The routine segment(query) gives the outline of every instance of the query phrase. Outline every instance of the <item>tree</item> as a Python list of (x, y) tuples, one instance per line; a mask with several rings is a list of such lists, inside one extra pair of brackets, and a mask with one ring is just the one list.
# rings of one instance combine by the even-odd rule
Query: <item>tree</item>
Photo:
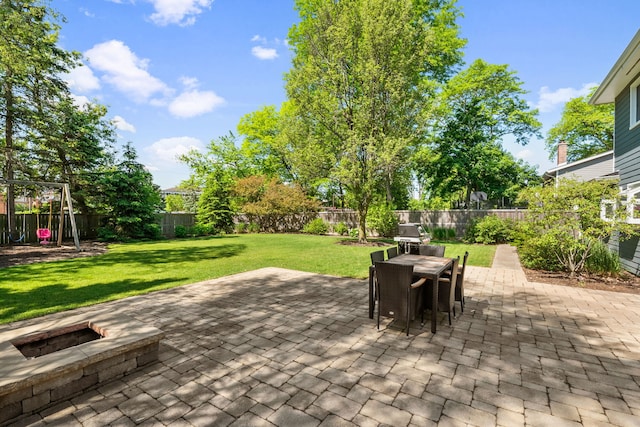
[(614, 104), (593, 105), (588, 102), (597, 89), (595, 85), (586, 96), (574, 98), (565, 104), (560, 121), (549, 130), (546, 140), (546, 146), (549, 153), (549, 158), (553, 159), (557, 154), (558, 143), (567, 142), (567, 160), (571, 162), (583, 159), (613, 149), (614, 119)]
[(99, 171), (113, 164), (114, 158), (113, 150), (116, 138), (115, 127), (112, 122), (106, 119), (107, 109), (103, 105), (93, 103), (77, 106), (70, 97), (65, 97), (58, 102), (48, 106), (46, 116), (55, 119), (56, 126), (50, 126), (45, 122), (39, 121), (37, 127), (30, 131), (31, 148), (29, 151), (31, 160), (35, 163), (33, 169), (36, 180), (69, 183), (75, 202), (74, 207), (83, 213), (95, 211), (96, 201), (100, 196), (96, 193), (95, 178)]
[(230, 197), (231, 182), (229, 176), (220, 168), (215, 168), (209, 174), (203, 192), (198, 201), (197, 216), (197, 221), (200, 225), (211, 228), (214, 233), (225, 232), (231, 232), (233, 228), (233, 212), (231, 208)]
[(285, 184), (278, 182), (276, 178), (270, 178), (263, 176), (252, 176), (237, 180), (233, 188), (233, 194), (236, 200), (236, 204), (249, 221), (258, 224), (260, 230), (273, 232), (282, 231), (300, 231), (310, 220), (316, 216), (320, 204), (315, 200), (307, 196), (299, 186), (292, 184)]
[(431, 144), (422, 146), (417, 152), (414, 159), (418, 178), (432, 194), (445, 197), (453, 193), (460, 194), (466, 206), (470, 206), (471, 194), (476, 191), (486, 192), (493, 198), (501, 198), (509, 187), (513, 197), (513, 186), (524, 186), (529, 179), (535, 176), (531, 168), (516, 160), (501, 148), (501, 139), (510, 134), (518, 143), (527, 144), (529, 136), (538, 135), (541, 124), (536, 118), (537, 110), (530, 110), (522, 96), (522, 83), (506, 65), (493, 65), (477, 59), (471, 66), (456, 75), (446, 84), (440, 96)]
[(322, 146), (315, 159), (329, 165), (330, 177), (347, 190), (359, 215), (359, 240), (366, 240), (366, 216), (374, 195), (382, 190), (391, 195), (390, 186), (397, 168), (406, 163), (410, 147), (421, 132), (423, 115), (428, 106), (435, 82), (444, 79), (461, 58), (460, 48), (465, 44), (458, 36), (458, 28), (454, 21), (460, 14), (451, 1), (422, 1), (402, 0), (391, 2), (384, 0), (296, 0), (301, 22), (290, 29), (289, 38), (294, 53), (293, 67), (286, 77), (287, 94), (296, 118), (305, 125), (297, 124), (297, 129), (308, 133), (296, 142), (295, 150), (309, 153)]
[(137, 154), (131, 143), (127, 143), (124, 148), (121, 161), (103, 174), (99, 182), (99, 187), (103, 196), (103, 202), (106, 209), (106, 223), (101, 236), (111, 239), (146, 238), (158, 238), (160, 231), (157, 222), (157, 212), (163, 207), (159, 187), (153, 183), (152, 174), (145, 169), (144, 165), (137, 162)]
[(294, 180), (289, 157), (291, 150), (280, 130), (281, 125), (279, 112), (272, 106), (266, 106), (261, 109), (243, 116), (238, 125), (238, 132), (245, 137), (241, 147), (241, 152), (253, 165), (257, 173), (271, 177), (276, 177), (284, 181), (290, 182)]
[[(57, 99), (67, 95), (68, 89), (60, 76), (76, 64), (78, 54), (60, 49), (57, 45), (59, 27), (57, 23), (58, 15), (41, 1), (35, 0), (0, 0), (0, 81), (0, 110), (5, 112), (0, 117), (0, 128), (2, 132), (0, 147), (4, 150), (3, 175), (5, 179), (28, 178), (20, 174), (20, 167), (16, 168), (15, 149), (26, 147), (25, 136), (27, 131), (36, 126), (37, 121), (47, 121), (52, 127), (57, 124), (48, 115), (42, 115), (41, 107), (46, 102), (55, 103)], [(8, 216), (8, 232), (15, 232), (14, 191), (13, 183), (9, 183), (7, 192)]]
[[(626, 222), (626, 207), (621, 201), (617, 181), (600, 180), (585, 182), (563, 179), (557, 185), (525, 189), (519, 197), (528, 204), (527, 221), (529, 225), (529, 237), (522, 244), (525, 259), (531, 251), (540, 248), (537, 252), (548, 259), (547, 264), (559, 263), (573, 277), (584, 269), (586, 263), (596, 242), (607, 239), (614, 233), (619, 233), (624, 236), (634, 236), (638, 233), (634, 226)], [(615, 201), (610, 205), (616, 212), (606, 220), (601, 218), (601, 205), (604, 200)]]

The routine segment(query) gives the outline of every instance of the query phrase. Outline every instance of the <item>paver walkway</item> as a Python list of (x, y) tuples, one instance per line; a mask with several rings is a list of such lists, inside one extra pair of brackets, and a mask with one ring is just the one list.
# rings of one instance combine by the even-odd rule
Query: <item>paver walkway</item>
[[(332, 277), (274, 268), (268, 268), (100, 305), (156, 326), (165, 331), (159, 362), (20, 421), (17, 425), (103, 426), (107, 425), (284, 426), (466, 426), (574, 426), (640, 426), (640, 296), (527, 282), (521, 268), (467, 268), (466, 279), (467, 306), (450, 328), (443, 313), (436, 335), (416, 324), (410, 337), (386, 321), (380, 332), (367, 314), (367, 281)], [(21, 326), (34, 320), (14, 324)]]

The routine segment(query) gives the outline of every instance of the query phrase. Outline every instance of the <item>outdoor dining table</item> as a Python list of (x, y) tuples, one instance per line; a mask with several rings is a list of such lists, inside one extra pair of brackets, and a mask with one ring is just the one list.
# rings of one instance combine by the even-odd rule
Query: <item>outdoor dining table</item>
[[(431, 325), (431, 332), (436, 334), (438, 298), (438, 288), (437, 284), (441, 274), (451, 268), (454, 260), (451, 258), (428, 256), (409, 254), (402, 254), (383, 262), (405, 265), (409, 265), (413, 266), (413, 272), (414, 276), (427, 278), (432, 290)], [(373, 281), (375, 266), (371, 265), (369, 269), (369, 318), (373, 318), (375, 302), (374, 296)]]

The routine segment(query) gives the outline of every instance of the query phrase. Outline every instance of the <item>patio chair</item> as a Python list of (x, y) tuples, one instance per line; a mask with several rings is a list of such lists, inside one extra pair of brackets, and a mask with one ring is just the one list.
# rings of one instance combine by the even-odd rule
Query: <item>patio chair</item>
[(423, 278), (413, 283), (413, 266), (388, 263), (384, 262), (377, 262), (375, 265), (378, 286), (377, 301), (378, 305), (377, 328), (379, 331), (380, 323), (380, 316), (391, 317), (395, 320), (406, 321), (406, 334), (409, 335), (410, 322), (414, 319), (417, 311), (421, 312), (421, 321), (424, 322), (423, 312), (420, 308), (421, 296), (421, 287), (427, 279)]
[[(438, 282), (438, 302), (437, 307), (439, 312), (444, 312), (448, 313), (449, 326), (452, 324), (452, 312), (455, 319), (455, 293), (458, 274), (460, 256), (454, 258), (452, 267), (448, 274), (442, 276)], [(431, 293), (426, 291), (424, 307), (431, 307)]]
[(444, 257), (445, 250), (445, 246), (441, 245), (419, 245), (419, 254), (422, 255), (431, 256)]
[(398, 248), (399, 247), (395, 246), (388, 249), (387, 250), (387, 259), (390, 259), (395, 257), (398, 256)]
[(375, 265), (376, 262), (384, 261), (384, 250), (378, 250), (380, 251), (375, 251), (370, 253), (370, 256), (372, 265)]
[(469, 255), (468, 251), (466, 251), (463, 258), (463, 262), (462, 267), (459, 268), (455, 289), (455, 301), (459, 301), (461, 308), (461, 312), (464, 312), (464, 307), (465, 303), (464, 296), (464, 278), (467, 260)]

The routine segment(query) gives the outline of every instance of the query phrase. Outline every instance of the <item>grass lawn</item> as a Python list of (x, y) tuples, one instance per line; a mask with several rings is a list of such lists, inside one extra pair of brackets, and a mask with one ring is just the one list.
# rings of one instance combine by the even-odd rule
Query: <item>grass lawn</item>
[[(108, 253), (93, 257), (18, 266), (3, 269), (0, 278), (0, 324), (163, 289), (265, 267), (280, 267), (310, 272), (365, 279), (368, 275), (369, 253), (382, 248), (339, 244), (341, 238), (298, 234), (245, 234), (219, 237), (110, 245)], [(446, 256), (453, 257), (469, 251), (469, 265), (490, 267), (496, 247), (447, 242)]]

